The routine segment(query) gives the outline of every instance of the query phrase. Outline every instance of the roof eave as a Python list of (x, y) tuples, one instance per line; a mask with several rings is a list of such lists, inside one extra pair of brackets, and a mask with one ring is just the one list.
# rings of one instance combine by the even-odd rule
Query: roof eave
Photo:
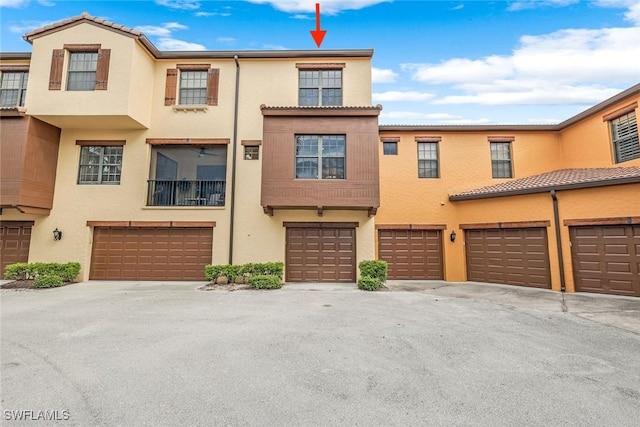
[(492, 198), (541, 193), (549, 192), (553, 190), (560, 191), (588, 188), (590, 188), (637, 183), (640, 183), (640, 176), (628, 177), (604, 180), (568, 184), (552, 185), (541, 187), (527, 189), (478, 194), (456, 195), (449, 196), (449, 201), (459, 201)]

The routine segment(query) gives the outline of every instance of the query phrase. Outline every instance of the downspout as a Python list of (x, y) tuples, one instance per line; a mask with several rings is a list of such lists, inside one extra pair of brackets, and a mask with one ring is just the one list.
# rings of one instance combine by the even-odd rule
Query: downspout
[(551, 190), (550, 194), (553, 201), (554, 217), (556, 239), (556, 243), (558, 251), (558, 259), (560, 274), (561, 292), (565, 292), (566, 290), (563, 256), (562, 247), (561, 234), (559, 212), (558, 202), (555, 190)]
[(238, 55), (234, 55), (234, 59), (236, 66), (235, 97), (234, 116), (232, 146), (232, 164), (230, 196), (230, 212), (229, 245), (229, 260), (228, 264), (233, 264), (234, 229), (235, 217), (235, 192), (236, 170), (237, 148), (238, 121), (239, 107), (239, 94), (240, 72), (240, 68), (238, 60)]

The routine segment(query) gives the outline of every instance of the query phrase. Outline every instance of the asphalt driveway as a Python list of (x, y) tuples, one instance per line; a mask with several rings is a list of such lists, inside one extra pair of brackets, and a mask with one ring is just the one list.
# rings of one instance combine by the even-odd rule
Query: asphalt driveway
[[(56, 289), (33, 291), (0, 290), (1, 328), (1, 425), (129, 426), (282, 425), (570, 425), (635, 426), (640, 418), (640, 334), (633, 332), (633, 311), (640, 308), (640, 299), (591, 298), (594, 307), (623, 307), (622, 326), (580, 317), (578, 302), (558, 303), (554, 294), (549, 306), (528, 294), (509, 302), (502, 287), (483, 287), (474, 297), (455, 286), (424, 286), (416, 290), (403, 282), (390, 283), (391, 292), (366, 293), (345, 285), (295, 285), (276, 291), (197, 291), (198, 283), (87, 282)], [(60, 421), (14, 421), (18, 417), (33, 419), (41, 416), (58, 417)], [(629, 319), (630, 328), (624, 328), (625, 316)]]

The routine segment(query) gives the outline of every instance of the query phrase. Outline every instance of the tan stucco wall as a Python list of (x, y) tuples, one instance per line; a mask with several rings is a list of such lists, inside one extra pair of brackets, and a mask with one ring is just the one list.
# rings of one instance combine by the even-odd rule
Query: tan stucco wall
[[(603, 121), (603, 117), (617, 110), (634, 102), (640, 103), (640, 95), (622, 101), (563, 130), (559, 134), (562, 147), (563, 168), (579, 168), (620, 166), (618, 167), (640, 166), (640, 159), (633, 160), (616, 164), (611, 138), (609, 122)], [(640, 119), (640, 109), (636, 108), (636, 116)]]
[[(37, 116), (58, 126), (67, 127), (104, 128), (114, 125), (121, 127), (149, 127), (149, 97), (152, 84), (149, 59), (145, 59), (146, 54), (134, 39), (90, 24), (83, 23), (34, 40), (27, 97), (28, 113)], [(66, 91), (66, 78), (68, 66), (68, 55), (64, 60), (62, 90), (48, 90), (53, 49), (62, 49), (65, 44), (100, 44), (103, 49), (111, 49), (109, 73), (107, 90), (83, 91)], [(110, 121), (104, 116), (122, 117), (122, 121)]]

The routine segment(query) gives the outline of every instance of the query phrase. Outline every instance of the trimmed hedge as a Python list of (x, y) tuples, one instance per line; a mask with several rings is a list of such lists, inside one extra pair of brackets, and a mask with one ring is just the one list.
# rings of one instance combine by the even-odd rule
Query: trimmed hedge
[(244, 282), (253, 277), (266, 275), (271, 276), (275, 276), (281, 280), (284, 273), (284, 263), (280, 262), (270, 262), (266, 263), (250, 263), (239, 265), (209, 265), (205, 266), (205, 278), (209, 281), (214, 282), (220, 277), (227, 277), (229, 283), (234, 283), (238, 278), (243, 277), (240, 281)]
[(249, 278), (247, 283), (252, 287), (256, 289), (278, 289), (282, 287), (282, 282), (280, 277), (272, 275), (256, 275)]
[(367, 276), (362, 276), (358, 281), (358, 288), (368, 291), (375, 291), (379, 289), (382, 285), (382, 283), (376, 278), (371, 277)]
[(59, 277), (62, 280), (66, 282), (70, 282), (74, 280), (79, 273), (81, 267), (80, 263), (75, 262), (63, 263), (38, 263), (18, 263), (9, 265), (6, 267), (4, 277), (8, 279), (16, 280), (35, 279), (40, 276), (45, 275), (50, 275)]
[(58, 287), (63, 285), (63, 279), (59, 276), (52, 274), (41, 274), (36, 276), (32, 285), (37, 288), (45, 288)]
[(368, 277), (376, 279), (381, 283), (379, 284), (383, 284), (387, 281), (388, 266), (387, 262), (382, 260), (366, 260), (359, 263), (360, 272), (362, 277)]

